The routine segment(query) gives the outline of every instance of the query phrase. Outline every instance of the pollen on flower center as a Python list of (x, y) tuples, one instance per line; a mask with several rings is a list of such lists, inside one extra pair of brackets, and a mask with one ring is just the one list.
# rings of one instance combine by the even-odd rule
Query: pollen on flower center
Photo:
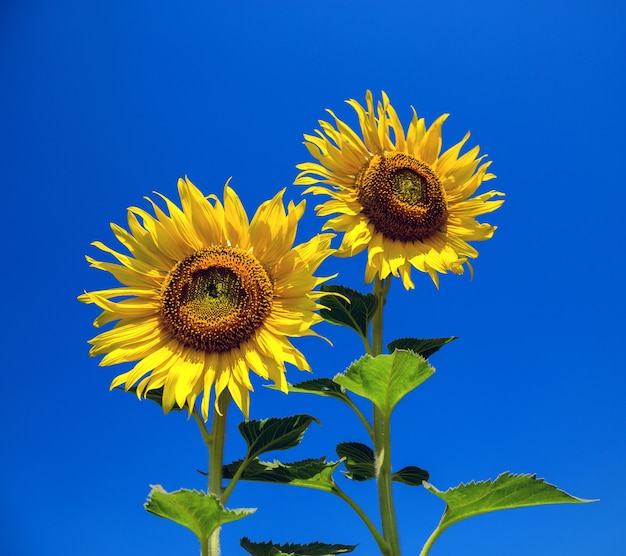
[(407, 154), (395, 152), (375, 155), (357, 176), (356, 183), (357, 197), (362, 206), (362, 211), (368, 218), (378, 232), (391, 239), (405, 242), (423, 240), (431, 236), (439, 230), (446, 221), (448, 213), (444, 191), (438, 178), (428, 165)]
[(257, 259), (249, 252), (234, 247), (212, 247), (197, 252), (176, 264), (165, 280), (161, 294), (160, 314), (168, 330), (185, 345), (207, 352), (225, 352), (237, 347), (249, 338), (262, 324), (272, 308), (273, 296), (273, 284), (266, 271)]

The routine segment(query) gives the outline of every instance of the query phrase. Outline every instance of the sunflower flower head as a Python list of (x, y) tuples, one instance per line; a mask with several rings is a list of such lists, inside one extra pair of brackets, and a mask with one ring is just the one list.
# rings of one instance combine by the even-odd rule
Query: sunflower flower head
[(381, 280), (391, 275), (400, 277), (406, 290), (414, 287), (411, 277), (411, 267), (427, 273), (438, 288), (439, 282), (438, 273), (462, 274), (466, 265), (473, 272), (468, 259), (477, 257), (479, 252), (467, 242), (490, 239), (497, 227), (476, 221), (477, 216), (496, 210), (504, 201), (491, 199), (504, 194), (495, 191), (474, 195), (482, 182), (496, 177), (486, 171), (491, 163), (483, 160), (478, 146), (460, 154), (470, 134), (442, 154), (442, 125), (448, 115), (442, 115), (428, 128), (415, 111), (406, 133), (386, 94), (382, 91), (382, 100), (375, 108), (372, 93), (367, 90), (365, 108), (355, 100), (346, 101), (357, 113), (361, 131), (360, 135), (328, 110), (335, 124), (320, 120), (321, 130), (316, 130), (317, 135), (305, 135), (305, 146), (317, 161), (296, 165), (300, 171), (294, 183), (309, 186), (304, 193), (326, 194), (331, 198), (316, 207), (317, 215), (331, 217), (323, 227), (344, 233), (337, 256), (351, 256), (367, 249), (365, 280), (370, 283), (377, 275)]
[(135, 362), (134, 367), (113, 379), (111, 389), (125, 384), (126, 391), (135, 385), (138, 397), (145, 396), (149, 391), (162, 388), (162, 406), (166, 413), (176, 405), (192, 411), (197, 399), (201, 398), (201, 412), (206, 421), (211, 391), (215, 392), (215, 408), (223, 392), (227, 391), (247, 418), (249, 412), (250, 370), (265, 379), (271, 379), (281, 391), (287, 392), (286, 362), (302, 370), (311, 370), (303, 354), (291, 344), (290, 338), (316, 334), (310, 327), (320, 321), (317, 302), (322, 294), (313, 290), (327, 279), (312, 275), (332, 251), (330, 244), (333, 234), (321, 234), (301, 244), (294, 245), (298, 222), (303, 215), (305, 204), (290, 202), (286, 210), (282, 199), (284, 190), (260, 206), (250, 222), (239, 198), (231, 187), (225, 185), (223, 205), (215, 195), (206, 197), (187, 179), (178, 182), (181, 207), (161, 195), (167, 212), (150, 200), (155, 216), (137, 207), (128, 208), (128, 229), (112, 224), (113, 233), (129, 254), (120, 253), (99, 242), (92, 244), (118, 261), (104, 262), (87, 257), (92, 267), (111, 273), (123, 286), (82, 294), (78, 299), (103, 309), (93, 325), (99, 327), (115, 321), (115, 326), (91, 339), (91, 356), (103, 355), (100, 365)]

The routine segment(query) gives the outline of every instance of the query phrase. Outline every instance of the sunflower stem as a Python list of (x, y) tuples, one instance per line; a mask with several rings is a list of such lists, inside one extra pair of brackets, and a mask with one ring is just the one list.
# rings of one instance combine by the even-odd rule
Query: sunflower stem
[(386, 294), (388, 290), (388, 285), (377, 276), (375, 279), (373, 287), (377, 303), (376, 310), (373, 317), (372, 326), (372, 356), (376, 356), (382, 354), (383, 336), (383, 309), (384, 307)]
[[(374, 446), (376, 458), (376, 474), (383, 535), (390, 548), (388, 555), (393, 556), (401, 556), (395, 509), (393, 499), (391, 463), (390, 415), (386, 415), (374, 405)], [(382, 355), (383, 339), (383, 310), (391, 279), (384, 281), (377, 276), (374, 282), (374, 294), (377, 300), (377, 307), (373, 318), (372, 331), (372, 356)]]
[(201, 556), (209, 556), (209, 538), (205, 538), (201, 540)]
[(348, 398), (347, 403), (349, 407), (353, 410), (364, 426), (370, 438), (374, 441), (374, 431), (371, 424), (367, 418), (354, 402)]
[(426, 556), (429, 554), (430, 550), (435, 542), (439, 537), (444, 529), (440, 528), (441, 522), (433, 532), (427, 540), (420, 552), (419, 556)]
[(243, 474), (246, 468), (250, 462), (249, 458), (246, 456), (237, 470), (233, 476), (230, 480), (228, 486), (224, 490), (220, 499), (221, 503), (225, 505), (234, 487), (239, 480)]
[[(223, 460), (223, 456), (225, 436), (227, 408), (231, 400), (230, 394), (226, 390), (220, 396), (214, 409), (209, 446), (208, 487), (208, 494), (214, 494), (219, 500), (222, 496)], [(208, 547), (207, 556), (220, 556), (220, 534), (221, 528), (217, 527), (208, 540)]]
[(359, 335), (363, 342), (366, 352), (368, 355), (372, 355), (373, 351), (368, 337), (360, 334)]
[(343, 500), (345, 502), (356, 512), (368, 529), (376, 541), (382, 554), (390, 554), (390, 548), (387, 542), (367, 515), (355, 501), (349, 496), (338, 486), (334, 484), (333, 489), (333, 493)]
[(211, 445), (211, 435), (207, 428), (205, 423), (201, 416), (196, 407), (194, 407), (192, 413), (197, 423), (205, 444), (209, 449)]

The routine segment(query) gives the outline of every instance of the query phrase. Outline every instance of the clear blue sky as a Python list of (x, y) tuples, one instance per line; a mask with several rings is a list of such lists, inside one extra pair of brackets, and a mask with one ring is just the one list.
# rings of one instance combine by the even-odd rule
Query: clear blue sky
[[(532, 472), (580, 497), (602, 499), (596, 504), (523, 509), (478, 517), (446, 530), (431, 555), (624, 555), (625, 380), (623, 355), (625, 250), (623, 245), (626, 12), (617, 1), (539, 1), (321, 2), (24, 2), (5, 0), (0, 8), (1, 149), (0, 178), (5, 192), (2, 217), (4, 359), (2, 372), (0, 506), (0, 553), (13, 556), (81, 556), (197, 553), (197, 542), (189, 531), (148, 514), (142, 507), (151, 484), (204, 489), (205, 451), (194, 422), (179, 414), (163, 416), (158, 406), (107, 388), (121, 368), (101, 368), (87, 354), (95, 310), (76, 301), (79, 292), (113, 286), (112, 277), (88, 268), (83, 255), (96, 253), (91, 240), (114, 244), (109, 222), (125, 223), (125, 210), (155, 190), (175, 198), (177, 179), (185, 174), (205, 191), (220, 193), (228, 177), (250, 212), (284, 186), (289, 198), (298, 199), (295, 164), (310, 159), (301, 142), (329, 107), (354, 125), (346, 98), (364, 99), (365, 89), (386, 90), (404, 122), (408, 122), (411, 103), (429, 123), (446, 111), (452, 115), (444, 127), (444, 147), (459, 141), (467, 130), (492, 160), (498, 180), (487, 184), (507, 193), (506, 204), (487, 220), (500, 226), (493, 240), (479, 245), (475, 277), (444, 276), (437, 292), (426, 275), (416, 277), (416, 290), (408, 293), (393, 283), (387, 315), (386, 340), (408, 335), (427, 337), (457, 334), (461, 338), (431, 359), (438, 373), (401, 405), (394, 416), (395, 466), (416, 465), (430, 470), (432, 483), (442, 490), (466, 480), (493, 478), (503, 471)], [(260, 508), (254, 516), (224, 528), (224, 555), (243, 554), (237, 539), (361, 543), (355, 555), (376, 553), (365, 529), (342, 503), (322, 493), (269, 485), (239, 484), (228, 506)], [(325, 455), (332, 459), (336, 441), (366, 440), (355, 419), (335, 402), (277, 394), (255, 382), (251, 418), (309, 412), (322, 420), (286, 460)], [(415, 554), (438, 520), (444, 504), (423, 490), (397, 485), (401, 537), (407, 554)], [(312, 338), (299, 342), (318, 376), (333, 376), (362, 352), (350, 333), (325, 324), (318, 329), (333, 339), (335, 348)], [(341, 271), (340, 283), (362, 289), (363, 258), (326, 263), (322, 272)], [(341, 484), (374, 512), (374, 484)], [(243, 446), (231, 421), (226, 460), (239, 458)], [(302, 239), (318, 230), (321, 223), (309, 209), (302, 227)], [(306, 377), (290, 370), (292, 383)]]

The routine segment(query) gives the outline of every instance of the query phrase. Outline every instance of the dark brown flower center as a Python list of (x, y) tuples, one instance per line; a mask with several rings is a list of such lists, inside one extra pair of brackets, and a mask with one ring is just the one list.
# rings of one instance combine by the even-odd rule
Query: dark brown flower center
[(448, 214), (445, 195), (439, 179), (429, 166), (405, 153), (384, 153), (374, 156), (367, 166), (362, 169), (356, 180), (357, 197), (363, 208), (362, 212), (366, 215), (377, 231), (390, 239), (404, 242), (422, 241), (436, 233), (446, 222)]
[(273, 299), (273, 284), (266, 271), (257, 259), (249, 252), (234, 247), (213, 247), (199, 251), (177, 263), (165, 280), (161, 294), (160, 314), (166, 327), (177, 339), (187, 346), (208, 352), (225, 352), (237, 347), (247, 340), (260, 327), (271, 310)]

